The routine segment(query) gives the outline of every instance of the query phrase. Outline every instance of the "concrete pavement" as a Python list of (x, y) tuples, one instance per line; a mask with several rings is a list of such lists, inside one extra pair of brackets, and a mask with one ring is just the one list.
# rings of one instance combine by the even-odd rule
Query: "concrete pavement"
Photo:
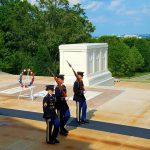
[[(8, 95), (4, 94), (0, 94), (0, 105), (1, 109), (0, 122), (0, 150), (32, 150), (39, 149), (37, 150), (48, 149), (65, 150), (69, 149), (78, 150), (105, 150), (109, 149), (114, 150), (150, 150), (150, 141), (149, 137), (150, 129), (150, 84), (144, 83), (128, 83), (120, 82), (115, 85), (115, 87), (86, 87), (86, 91), (91, 91), (100, 92), (101, 94), (87, 101), (88, 107), (88, 118), (91, 120), (89, 125), (76, 126), (73, 121), (73, 119), (75, 116), (75, 103), (72, 101), (68, 101), (70, 108), (72, 117), (67, 128), (71, 131), (68, 137), (59, 136), (60, 144), (55, 146), (45, 144), (45, 121), (37, 119), (41, 117), (36, 115), (42, 113), (42, 98), (38, 97), (33, 101), (28, 98), (22, 98), (19, 100), (17, 99), (18, 93)], [(0, 75), (0, 91), (16, 87), (18, 86), (17, 80), (17, 76), (7, 75)], [(53, 82), (53, 79), (46, 77), (36, 77), (35, 84), (35, 93), (43, 90), (45, 85), (49, 82)], [(71, 96), (73, 95), (72, 91), (72, 87), (68, 86), (68, 95)], [(22, 114), (23, 111), (28, 113), (23, 113), (23, 117), (18, 116)], [(35, 112), (35, 116), (38, 118), (31, 117)], [(15, 112), (11, 112), (12, 109)]]

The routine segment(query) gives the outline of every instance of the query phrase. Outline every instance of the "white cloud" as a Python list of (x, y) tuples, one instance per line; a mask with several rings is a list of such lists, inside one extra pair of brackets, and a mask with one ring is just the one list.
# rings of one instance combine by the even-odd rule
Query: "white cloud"
[(97, 16), (99, 17), (94, 17), (90, 18), (90, 22), (91, 21), (94, 23), (101, 23), (99, 24), (107, 23), (109, 21), (107, 17), (105, 16)]
[[(80, 3), (80, 0), (68, 0), (70, 4), (74, 4), (72, 5)], [(32, 4), (36, 4), (36, 0), (27, 0)]]
[(150, 3), (148, 6), (144, 6), (141, 12), (146, 15), (150, 15)]
[(108, 5), (108, 9), (112, 10), (116, 10), (118, 7), (119, 9), (122, 3), (122, 0), (112, 0), (109, 6)]
[(95, 1), (91, 2), (83, 6), (84, 9), (92, 9), (90, 10), (94, 11), (98, 9), (102, 6), (103, 6), (103, 2), (99, 1)]
[(124, 3), (124, 0), (112, 0), (108, 6), (107, 9), (114, 12), (119, 15), (123, 15), (131, 17), (136, 17), (134, 16), (138, 17), (138, 15), (150, 15), (150, 4), (143, 6), (139, 7), (141, 8), (136, 8), (132, 9), (128, 8)]
[(138, 11), (136, 10), (128, 10), (124, 11), (124, 14), (128, 16), (133, 16), (138, 14)]
[(68, 0), (70, 4), (74, 4), (72, 5), (80, 3), (80, 0)]
[(122, 9), (120, 13), (123, 15), (134, 17), (137, 16), (137, 17), (141, 15), (148, 15), (149, 17), (150, 13), (150, 7), (149, 6), (145, 6), (137, 9), (128, 9), (126, 8)]
[(109, 10), (113, 11), (117, 14), (119, 15), (134, 16), (138, 14), (138, 10), (129, 9), (124, 5), (123, 0), (112, 0), (109, 6), (108, 7)]
[[(73, 4), (77, 4), (81, 2), (80, 0), (68, 0), (70, 4), (75, 5)], [(36, 0), (28, 0), (32, 5), (36, 4)]]

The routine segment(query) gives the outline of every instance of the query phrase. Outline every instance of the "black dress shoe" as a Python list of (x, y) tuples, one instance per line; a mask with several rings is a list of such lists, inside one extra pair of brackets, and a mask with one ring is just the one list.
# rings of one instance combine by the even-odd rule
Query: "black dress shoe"
[(67, 134), (69, 133), (67, 133), (62, 130), (61, 130), (59, 134), (65, 136), (69, 135)]
[(53, 141), (56, 143), (61, 143), (56, 139)]
[(84, 123), (89, 123), (89, 121), (88, 120), (84, 120)]
[(81, 124), (85, 124), (85, 121), (81, 120), (81, 122), (80, 120)]
[(80, 125), (81, 125), (81, 121), (77, 121), (77, 124)]
[(70, 132), (68, 130), (64, 128), (63, 131), (68, 134)]
[(53, 139), (52, 141), (46, 142), (48, 144), (55, 144), (55, 141)]

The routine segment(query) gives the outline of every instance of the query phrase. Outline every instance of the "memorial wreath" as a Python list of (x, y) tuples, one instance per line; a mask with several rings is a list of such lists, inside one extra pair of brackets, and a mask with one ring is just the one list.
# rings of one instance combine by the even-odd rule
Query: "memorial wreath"
[[(21, 73), (19, 77), (19, 82), (21, 86), (21, 87), (25, 87), (26, 88), (32, 86), (34, 81), (34, 74), (32, 70), (30, 69), (24, 69)], [(23, 82), (23, 76), (24, 76), (26, 72), (27, 75), (26, 75), (29, 80), (29, 76), (31, 75), (32, 77), (30, 81), (28, 82), (30, 83), (25, 84), (27, 83)]]

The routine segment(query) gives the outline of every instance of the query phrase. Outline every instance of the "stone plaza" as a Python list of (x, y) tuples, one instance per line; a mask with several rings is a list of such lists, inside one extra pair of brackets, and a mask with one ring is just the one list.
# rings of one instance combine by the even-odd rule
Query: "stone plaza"
[[(69, 149), (78, 150), (125, 150), (150, 150), (150, 118), (149, 120), (150, 112), (150, 83), (126, 82), (120, 82), (115, 84), (115, 86), (100, 86), (94, 87), (90, 86), (86, 86), (86, 90), (90, 93), (97, 95), (90, 98), (87, 94), (88, 100), (87, 99), (88, 109), (88, 119), (90, 120), (90, 124), (86, 125), (78, 126), (74, 123), (75, 113), (75, 103), (71, 100), (67, 101), (70, 107), (71, 113), (71, 118), (67, 126), (70, 131), (69, 136), (65, 137), (59, 136), (60, 144), (55, 146), (47, 145), (45, 142), (45, 131), (46, 125), (42, 117), (42, 100), (43, 98), (41, 94), (33, 100), (23, 97), (18, 100), (17, 98), (19, 93), (17, 91), (19, 87), (17, 80), (18, 76), (14, 75), (6, 74), (1, 74), (0, 77), (1, 86), (0, 87), (0, 133), (0, 150), (41, 150), (45, 149), (46, 150), (50, 149), (57, 150), (65, 150)], [(47, 77), (40, 77), (36, 76), (35, 78), (34, 91), (34, 95), (44, 90), (46, 84), (50, 82), (52, 83), (54, 82), (53, 78)], [(69, 98), (73, 96), (72, 87), (73, 86), (67, 85)], [(24, 91), (25, 93), (28, 91)]]

